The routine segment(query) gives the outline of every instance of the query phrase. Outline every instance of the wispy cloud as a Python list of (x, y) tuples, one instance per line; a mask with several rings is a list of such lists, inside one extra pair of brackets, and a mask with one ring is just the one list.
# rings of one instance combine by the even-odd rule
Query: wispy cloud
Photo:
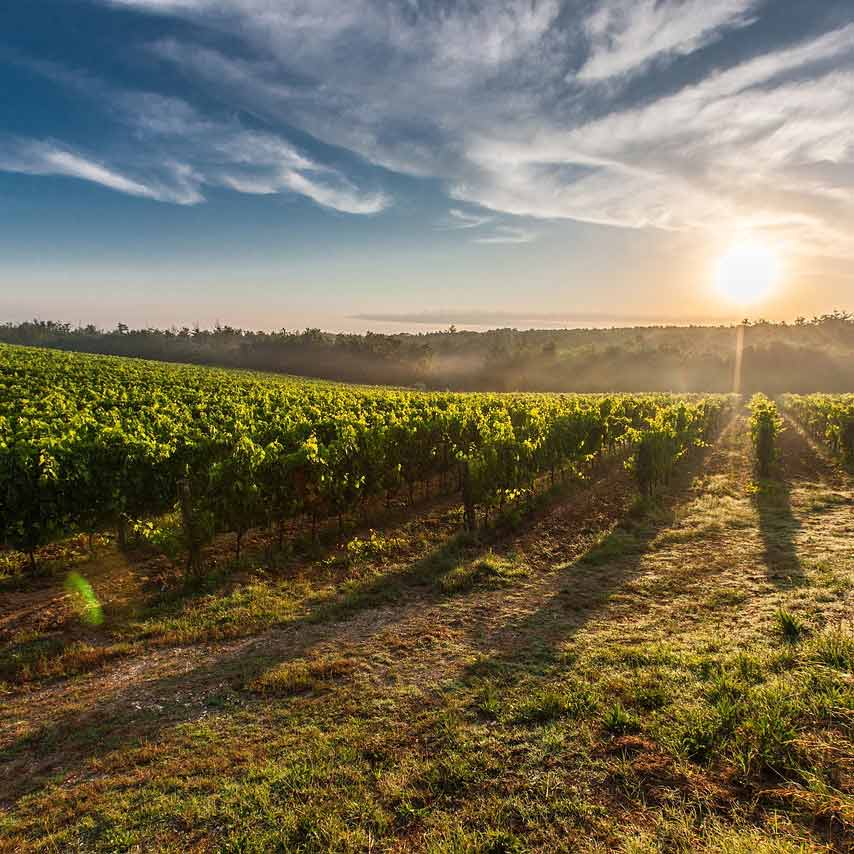
[(160, 149), (178, 150), (183, 158), (202, 162), (202, 179), (205, 184), (224, 186), (242, 193), (266, 195), (288, 192), (309, 198), (320, 206), (351, 214), (376, 214), (390, 205), (391, 199), (383, 192), (363, 192), (336, 169), (317, 163), (276, 134), (248, 130), (235, 120), (215, 120), (201, 116), (190, 104), (173, 97), (167, 98), (147, 93), (123, 93), (120, 100), (126, 113), (126, 120), (141, 136), (152, 138)]
[(653, 62), (691, 53), (722, 36), (726, 30), (747, 25), (752, 19), (750, 13), (758, 4), (758, 0), (717, 0), (711, 3), (706, 0), (614, 0), (601, 3), (585, 21), (584, 28), (590, 43), (589, 57), (578, 73), (576, 78), (583, 81), (600, 81), (638, 71)]
[(195, 11), (216, 7), (214, 0), (104, 0), (110, 5), (118, 7), (137, 7), (144, 8), (150, 11), (158, 12), (186, 11), (190, 10)]
[(841, 70), (839, 60), (854, 64), (854, 25), (791, 48), (755, 58), (639, 107), (623, 109), (567, 129), (547, 127), (525, 140), (511, 140), (493, 135), (472, 141), (467, 155), (478, 165), (477, 179), (455, 187), (454, 197), (520, 215), (567, 217), (620, 226), (682, 229), (714, 227), (744, 219), (792, 225), (796, 240), (836, 245), (835, 251), (853, 251), (849, 241), (841, 240), (830, 220), (854, 217), (851, 195), (830, 200), (826, 193), (854, 186), (854, 70)]
[[(322, 205), (353, 213), (373, 213), (390, 202), (380, 189), (357, 187), (341, 162), (322, 163), (288, 141), (292, 128), (336, 150), (396, 172), (439, 179), (462, 214), (448, 217), (480, 243), (527, 242), (533, 233), (502, 217), (566, 218), (626, 228), (709, 229), (751, 222), (820, 252), (854, 255), (854, 29), (844, 11), (815, 21), (837, 21), (834, 29), (802, 36), (768, 27), (763, 39), (736, 38), (735, 33), (775, 12), (775, 4), (748, 0), (594, 0), (580, 4), (550, 0), (498, 0), (482, 3), (397, 3), (386, 0), (296, 0), (286, 3), (256, 0), (100, 0), (107, 6), (182, 18), (184, 27), (145, 46), (149, 59), (186, 74), (223, 112), (200, 115), (189, 104), (153, 95), (126, 99), (127, 124), (143, 149), (159, 153), (160, 163), (184, 164), (185, 192), (214, 185), (251, 193), (298, 192)], [(101, 167), (159, 193), (154, 184), (178, 188), (175, 165), (149, 178), (150, 163), (137, 169), (138, 151), (98, 156)], [(249, 114), (258, 121), (250, 128), (234, 117)]]
[(109, 157), (114, 165), (89, 157), (60, 142), (0, 137), (0, 170), (42, 175), (63, 175), (90, 181), (129, 195), (185, 205), (205, 202), (205, 187), (227, 187), (237, 192), (255, 194), (291, 193), (311, 199), (318, 205), (344, 213), (365, 215), (379, 213), (392, 203), (385, 192), (363, 192), (337, 170), (312, 160), (275, 133), (247, 130), (237, 119), (205, 117), (184, 99), (147, 92), (116, 90), (97, 78), (67, 70), (53, 64), (44, 64), (34, 69), (109, 106), (111, 113), (119, 117), (132, 137), (113, 144)]
[(190, 201), (179, 194), (167, 192), (128, 177), (94, 160), (52, 142), (10, 138), (0, 138), (0, 170), (33, 175), (49, 175), (71, 177), (95, 183), (113, 190), (135, 196), (164, 201), (183, 203)]
[(494, 221), (494, 216), (467, 212), (457, 208), (453, 208), (448, 211), (449, 219), (443, 222), (443, 226), (452, 228), (463, 229), (477, 228)]
[(536, 233), (528, 229), (504, 223), (496, 222), (497, 216), (467, 211), (457, 208), (451, 208), (447, 216), (438, 227), (467, 232), (474, 229), (476, 236), (472, 237), (470, 242), (478, 244), (516, 244), (529, 243), (536, 239)]
[(35, 173), (64, 175), (90, 181), (115, 190), (133, 195), (155, 198), (159, 195), (151, 188), (117, 173), (97, 163), (88, 160), (67, 150), (62, 150), (49, 145), (40, 144), (31, 146), (26, 149), (29, 156), (29, 169), (25, 167), (24, 171)]
[(293, 170), (289, 170), (282, 174), (282, 185), (294, 192), (307, 197), (319, 204), (342, 212), (356, 214), (372, 214), (380, 212), (389, 205), (388, 197), (381, 193), (364, 196), (360, 195), (353, 189), (345, 187), (334, 187), (317, 182)]
[(535, 232), (523, 228), (512, 226), (498, 226), (492, 234), (482, 236), (474, 238), (472, 242), (482, 244), (520, 244), (532, 242), (537, 238)]

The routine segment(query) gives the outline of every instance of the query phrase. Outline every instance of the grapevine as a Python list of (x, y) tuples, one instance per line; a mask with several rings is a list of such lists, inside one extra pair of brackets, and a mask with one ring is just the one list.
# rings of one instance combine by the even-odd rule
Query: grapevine
[(277, 532), (281, 544), (287, 520), (306, 515), (312, 522), (358, 512), (369, 502), (402, 494), (410, 501), (436, 487), (460, 491), (466, 527), (533, 492), (539, 478), (585, 477), (596, 459), (621, 447), (637, 450), (634, 462), (642, 492), (651, 491), (667, 481), (677, 460), (709, 433), (728, 400), (720, 396), (431, 393), (340, 385), (267, 375), (1, 345), (0, 350), (0, 541), (29, 555), (34, 566), (36, 549), (62, 536), (114, 528), (121, 545), (129, 524), (177, 510), (182, 515), (188, 570), (199, 572), (201, 549), (216, 533), (233, 533), (238, 558), (246, 531), (262, 525)]

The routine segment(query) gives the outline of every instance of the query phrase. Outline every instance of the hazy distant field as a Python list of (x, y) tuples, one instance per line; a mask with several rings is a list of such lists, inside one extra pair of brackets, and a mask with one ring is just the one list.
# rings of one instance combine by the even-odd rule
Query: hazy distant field
[[(387, 335), (329, 334), (318, 329), (258, 333), (232, 328), (163, 330), (121, 328), (110, 331), (45, 322), (0, 326), (0, 341), (81, 351), (280, 372), (345, 381), (415, 386), (440, 390), (525, 391), (726, 393), (732, 391), (739, 331), (737, 326), (686, 326), (518, 331), (512, 328), (473, 333), (451, 329), (438, 333)], [(759, 322), (748, 324), (743, 331), (742, 391), (771, 393), (854, 392), (854, 320), (848, 313), (839, 312), (789, 324)]]

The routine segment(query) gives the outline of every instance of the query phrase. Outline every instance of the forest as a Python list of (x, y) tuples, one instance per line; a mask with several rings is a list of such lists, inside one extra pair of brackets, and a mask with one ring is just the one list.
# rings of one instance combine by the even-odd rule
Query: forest
[[(406, 386), (438, 390), (501, 391), (732, 392), (738, 326), (662, 326), (598, 329), (462, 331), (452, 326), (446, 331), (415, 334), (336, 334), (314, 329), (270, 332), (245, 330), (221, 324), (213, 328), (134, 329), (122, 323), (110, 330), (46, 320), (0, 324), (0, 342), (82, 352), (276, 372), (350, 382)], [(854, 316), (844, 310), (787, 323), (745, 320), (742, 391), (769, 393), (849, 392), (854, 386)]]

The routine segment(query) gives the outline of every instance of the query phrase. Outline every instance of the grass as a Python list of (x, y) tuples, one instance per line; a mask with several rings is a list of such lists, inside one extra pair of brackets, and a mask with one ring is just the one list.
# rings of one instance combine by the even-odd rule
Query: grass
[(534, 690), (530, 696), (524, 698), (515, 709), (514, 720), (531, 724), (541, 724), (563, 718), (573, 718), (588, 717), (594, 713), (600, 702), (594, 690), (587, 683), (569, 683), (556, 688), (543, 688)]
[(474, 560), (460, 564), (438, 578), (437, 585), (441, 591), (452, 594), (464, 593), (479, 588), (492, 588), (509, 586), (520, 579), (529, 575), (529, 570), (521, 560), (515, 556), (503, 557), (489, 553)]
[(106, 549), (110, 548), (110, 538), (101, 534), (93, 536), (91, 551), (87, 536), (79, 535), (62, 542), (53, 544), (40, 551), (35, 577), (30, 571), (28, 555), (12, 550), (0, 550), (0, 591), (14, 591), (31, 589), (35, 586), (50, 584), (56, 574), (64, 574), (73, 566), (84, 567)]
[(287, 696), (304, 692), (319, 690), (333, 682), (349, 675), (355, 667), (354, 661), (344, 658), (301, 660), (284, 663), (273, 668), (250, 682), (248, 686), (250, 690), (268, 696)]
[(784, 640), (790, 643), (797, 643), (807, 633), (808, 629), (806, 622), (795, 614), (785, 609), (779, 609), (775, 615), (775, 621), (777, 630)]
[(16, 641), (7, 648), (0, 664), (0, 680), (7, 683), (25, 684), (46, 679), (71, 676), (89, 671), (122, 657), (132, 654), (138, 647), (131, 643), (114, 643), (104, 646), (96, 646), (84, 641), (69, 641), (55, 635), (18, 635)]
[(854, 630), (838, 627), (829, 629), (816, 637), (808, 647), (807, 652), (816, 660), (826, 665), (849, 673), (854, 671)]
[[(7, 634), (7, 653), (0, 661), (0, 680), (14, 685), (86, 672), (111, 659), (169, 645), (235, 640), (305, 619), (321, 620), (396, 601), (414, 583), (440, 588), (441, 575), (457, 567), (474, 538), (464, 534), (445, 539), (454, 520), (441, 517), (431, 531), (418, 519), (403, 524), (404, 536), (383, 536), (374, 531), (349, 540), (339, 556), (314, 561), (291, 561), (285, 572), (256, 563), (248, 568), (222, 565), (188, 587), (181, 578), (168, 574), (152, 589), (140, 589), (135, 578), (146, 570), (147, 552), (142, 552), (142, 570), (102, 543), (105, 565), (133, 579), (127, 582), (129, 603), (99, 602), (97, 611), (76, 592), (81, 581), (97, 595), (101, 587), (97, 564), (71, 563), (80, 569), (73, 589), (61, 607), (46, 594), (46, 605), (57, 611), (52, 620), (60, 630), (48, 633), (32, 631), (29, 627)], [(63, 585), (66, 573), (57, 570), (52, 579), (54, 587)], [(412, 550), (426, 555), (412, 564)], [(508, 562), (504, 569), (515, 576), (517, 568)], [(94, 627), (80, 635), (82, 626)], [(491, 565), (487, 555), (483, 566)]]
[[(809, 502), (809, 490), (793, 483), (769, 511), (791, 517), (763, 529), (762, 508), (750, 488), (752, 462), (737, 433), (727, 440), (706, 475), (657, 505), (635, 507), (616, 479), (582, 506), (580, 497), (559, 504), (511, 531), (457, 537), (435, 520), (353, 538), (336, 560), (228, 571), (198, 590), (138, 591), (120, 604), (104, 595), (104, 623), (93, 627), (72, 614), (42, 628), (21, 626), (4, 659), (7, 713), (1, 722), (0, 851), (327, 851), (524, 852), (843, 852), (850, 848), (853, 821), (854, 634), (849, 600), (854, 564), (845, 502)], [(779, 559), (795, 556), (801, 572), (795, 585), (778, 576)], [(86, 654), (130, 644), (114, 663), (86, 662)], [(15, 682), (27, 667), (30, 681), (44, 679), (37, 701)], [(105, 584), (92, 574), (96, 594)]]
[(602, 723), (605, 730), (610, 733), (615, 734), (623, 734), (632, 733), (640, 731), (641, 727), (639, 718), (626, 709), (618, 702), (608, 708), (603, 717)]
[(119, 657), (140, 654), (153, 647), (227, 640), (247, 637), (293, 619), (303, 601), (299, 594), (305, 591), (305, 584), (272, 580), (259, 580), (233, 587), (230, 591), (179, 595), (158, 596), (126, 613), (114, 614), (107, 608), (103, 619), (80, 638), (81, 629), (92, 621), (75, 605), (62, 624), (65, 630), (47, 633), (25, 630), (12, 634), (0, 663), (0, 680), (21, 684), (87, 672)]
[(302, 603), (307, 588), (305, 584), (275, 579), (257, 579), (234, 587), (226, 592), (204, 593), (191, 598), (167, 598), (155, 603), (117, 631), (160, 644), (189, 643), (239, 638), (252, 635), (293, 618)]

